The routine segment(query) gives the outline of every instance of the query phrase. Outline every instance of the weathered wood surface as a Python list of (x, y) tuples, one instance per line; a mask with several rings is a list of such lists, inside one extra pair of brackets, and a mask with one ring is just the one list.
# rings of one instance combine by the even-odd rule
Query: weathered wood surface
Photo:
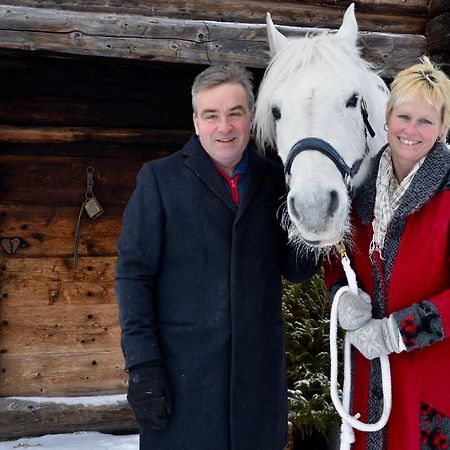
[(0, 125), (0, 143), (21, 144), (71, 144), (75, 143), (79, 144), (104, 143), (126, 144), (129, 146), (136, 144), (148, 145), (162, 147), (169, 147), (181, 148), (192, 133), (192, 131), (176, 130), (157, 130), (142, 128), (140, 129), (96, 127), (32, 127), (20, 126)]
[(126, 375), (123, 370), (123, 358), (120, 348), (120, 332), (118, 324), (118, 315), (113, 288), (115, 257), (80, 257), (78, 270), (72, 270), (70, 258), (15, 258), (3, 257), (0, 267), (0, 283), (1, 287), (0, 306), (0, 396), (66, 396), (123, 393), (126, 385)]
[(89, 403), (89, 399), (80, 398), (78, 404), (72, 400), (70, 404), (58, 399), (37, 402), (30, 399), (0, 398), (0, 441), (28, 436), (36, 436), (51, 433), (65, 433), (79, 431), (121, 432), (137, 432), (137, 427), (133, 415), (125, 399), (119, 398), (115, 401), (99, 404)]
[[(253, 67), (265, 67), (269, 61), (264, 24), (222, 22), (203, 20), (189, 20), (158, 18), (135, 15), (91, 13), (46, 9), (17, 7), (0, 5), (0, 50), (24, 50), (54, 54), (87, 56), (181, 63), (208, 64), (215, 62), (234, 61)], [(360, 34), (364, 57), (373, 63), (383, 76), (392, 77), (399, 70), (409, 65), (425, 52), (426, 42), (422, 36), (410, 34), (367, 33)], [(311, 28), (280, 27), (281, 31), (290, 36), (304, 36)]]
[[(281, 25), (287, 25), (307, 27), (336, 28), (340, 25), (343, 13), (349, 4), (349, 0), (324, 0), (319, 3), (310, 1), (256, 1), (250, 0), (246, 2), (244, 8), (239, 2), (222, 0), (202, 0), (193, 2), (189, 1), (169, 0), (144, 1), (134, 0), (90, 0), (86, 1), (58, 0), (22, 0), (2, 2), (6, 4), (88, 12), (125, 14), (137, 14), (145, 16), (178, 18), (183, 19), (205, 20), (248, 23), (264, 23), (266, 12), (270, 12), (275, 21)], [(400, 33), (421, 33), (425, 25), (425, 16), (429, 0), (360, 0), (355, 2), (361, 30), (370, 31)]]
[[(77, 220), (79, 212), (79, 207), (46, 207), (34, 205), (20, 206), (14, 206), (0, 205), (0, 237), (19, 237), (28, 243), (28, 247), (17, 250), (15, 254), (16, 258), (33, 258), (43, 256), (56, 256), (69, 259), (73, 253), (73, 244)], [(116, 207), (108, 206), (102, 216), (92, 220), (85, 214), (82, 219), (78, 255), (83, 256), (115, 256), (115, 247), (119, 231), (122, 212), (122, 207)], [(132, 175), (129, 185), (124, 187), (127, 193), (132, 192)], [(43, 191), (44, 195), (51, 197), (51, 193)]]
[[(0, 197), (2, 205), (36, 205), (52, 207), (55, 211), (49, 215), (48, 220), (56, 213), (56, 207), (67, 206), (80, 207), (85, 198), (86, 186), (86, 171), (91, 165), (94, 169), (94, 194), (104, 209), (112, 207), (123, 207), (126, 203), (136, 182), (136, 175), (144, 161), (137, 159), (128, 159), (125, 154), (121, 158), (73, 157), (43, 157), (38, 160), (33, 156), (2, 155), (0, 159)], [(74, 215), (74, 227), (78, 216)], [(100, 216), (96, 221), (103, 221)]]

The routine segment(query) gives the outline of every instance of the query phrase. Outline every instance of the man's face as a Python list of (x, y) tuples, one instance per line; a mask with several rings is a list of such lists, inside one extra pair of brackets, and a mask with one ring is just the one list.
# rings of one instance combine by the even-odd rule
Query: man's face
[(203, 147), (213, 160), (215, 164), (222, 168), (228, 175), (232, 174), (234, 168), (239, 162), (250, 138), (253, 115), (249, 108), (247, 97), (242, 85), (235, 83), (225, 83), (214, 87), (202, 90), (198, 93), (196, 105), (198, 111), (192, 115), (196, 133)]

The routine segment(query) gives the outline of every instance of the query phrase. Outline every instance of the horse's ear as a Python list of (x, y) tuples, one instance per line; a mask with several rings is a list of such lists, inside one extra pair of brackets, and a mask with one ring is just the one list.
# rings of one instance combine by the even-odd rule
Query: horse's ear
[(266, 13), (266, 18), (267, 34), (269, 42), (270, 56), (272, 57), (283, 47), (284, 47), (287, 41), (286, 37), (276, 29), (272, 21), (270, 13)]
[(354, 9), (354, 3), (352, 3), (347, 9), (344, 15), (342, 24), (337, 33), (338, 36), (354, 45), (356, 45), (358, 34), (358, 28), (355, 16)]

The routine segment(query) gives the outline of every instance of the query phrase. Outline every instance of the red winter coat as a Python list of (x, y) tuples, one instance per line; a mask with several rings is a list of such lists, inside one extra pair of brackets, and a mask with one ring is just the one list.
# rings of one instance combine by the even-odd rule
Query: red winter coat
[[(376, 251), (371, 261), (368, 248), (373, 236), (372, 224), (375, 196), (375, 185), (380, 155), (374, 159), (370, 176), (355, 197), (352, 223), (355, 228), (352, 238), (353, 244), (350, 258), (358, 279), (359, 287), (368, 292), (372, 299), (373, 316), (377, 318), (386, 317), (393, 313), (408, 351), (389, 355), (392, 379), (392, 411), (387, 426), (382, 431), (374, 433), (356, 432), (356, 441), (351, 450), (403, 450), (450, 449), (450, 338), (450, 237), (450, 152), (442, 145), (436, 145), (429, 154), (413, 180), (388, 226), (382, 260)], [(375, 422), (379, 419), (382, 407), (379, 360), (368, 361), (355, 349), (353, 391), (353, 413), (361, 412), (363, 421)], [(326, 283), (330, 289), (342, 283), (340, 263), (335, 260), (325, 266)]]

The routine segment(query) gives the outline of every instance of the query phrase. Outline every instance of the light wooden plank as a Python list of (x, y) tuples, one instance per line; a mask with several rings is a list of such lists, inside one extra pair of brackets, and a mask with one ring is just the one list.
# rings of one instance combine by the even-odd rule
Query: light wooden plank
[[(349, 4), (347, 0), (323, 0), (319, 3), (310, 1), (265, 1), (249, 0), (243, 9), (240, 3), (230, 0), (200, 0), (195, 2), (175, 0), (157, 0), (152, 2), (135, 0), (105, 0), (95, 1), (45, 0), (41, 1), (31, 0), (20, 0), (20, 2), (8, 2), (16, 5), (88, 12), (124, 14), (137, 14), (146, 16), (215, 21), (263, 23), (266, 12), (270, 12), (277, 22), (286, 25), (336, 28), (340, 25), (343, 13)], [(360, 0), (355, 4), (361, 30), (407, 33), (415, 33), (424, 26), (425, 16), (428, 5), (428, 0)]]
[(120, 394), (126, 392), (127, 375), (123, 368), (124, 364), (121, 350), (117, 350), (70, 353), (55, 353), (31, 355), (14, 355), (2, 354), (0, 362), (0, 396), (46, 396), (50, 397), (71, 396)]
[[(265, 33), (265, 25), (257, 24), (157, 18), (134, 15), (90, 13), (33, 8), (14, 7), (1, 5), (0, 10), (0, 49), (33, 51), (84, 56), (91, 56), (185, 63), (209, 64), (215, 62), (235, 61), (251, 67), (265, 67), (268, 62), (267, 43)], [(368, 33), (362, 36), (365, 58), (373, 62), (382, 75), (388, 77), (405, 67), (423, 53), (426, 45), (425, 39), (421, 36)], [(303, 36), (312, 29), (308, 28), (286, 27), (283, 31), (290, 35)]]

